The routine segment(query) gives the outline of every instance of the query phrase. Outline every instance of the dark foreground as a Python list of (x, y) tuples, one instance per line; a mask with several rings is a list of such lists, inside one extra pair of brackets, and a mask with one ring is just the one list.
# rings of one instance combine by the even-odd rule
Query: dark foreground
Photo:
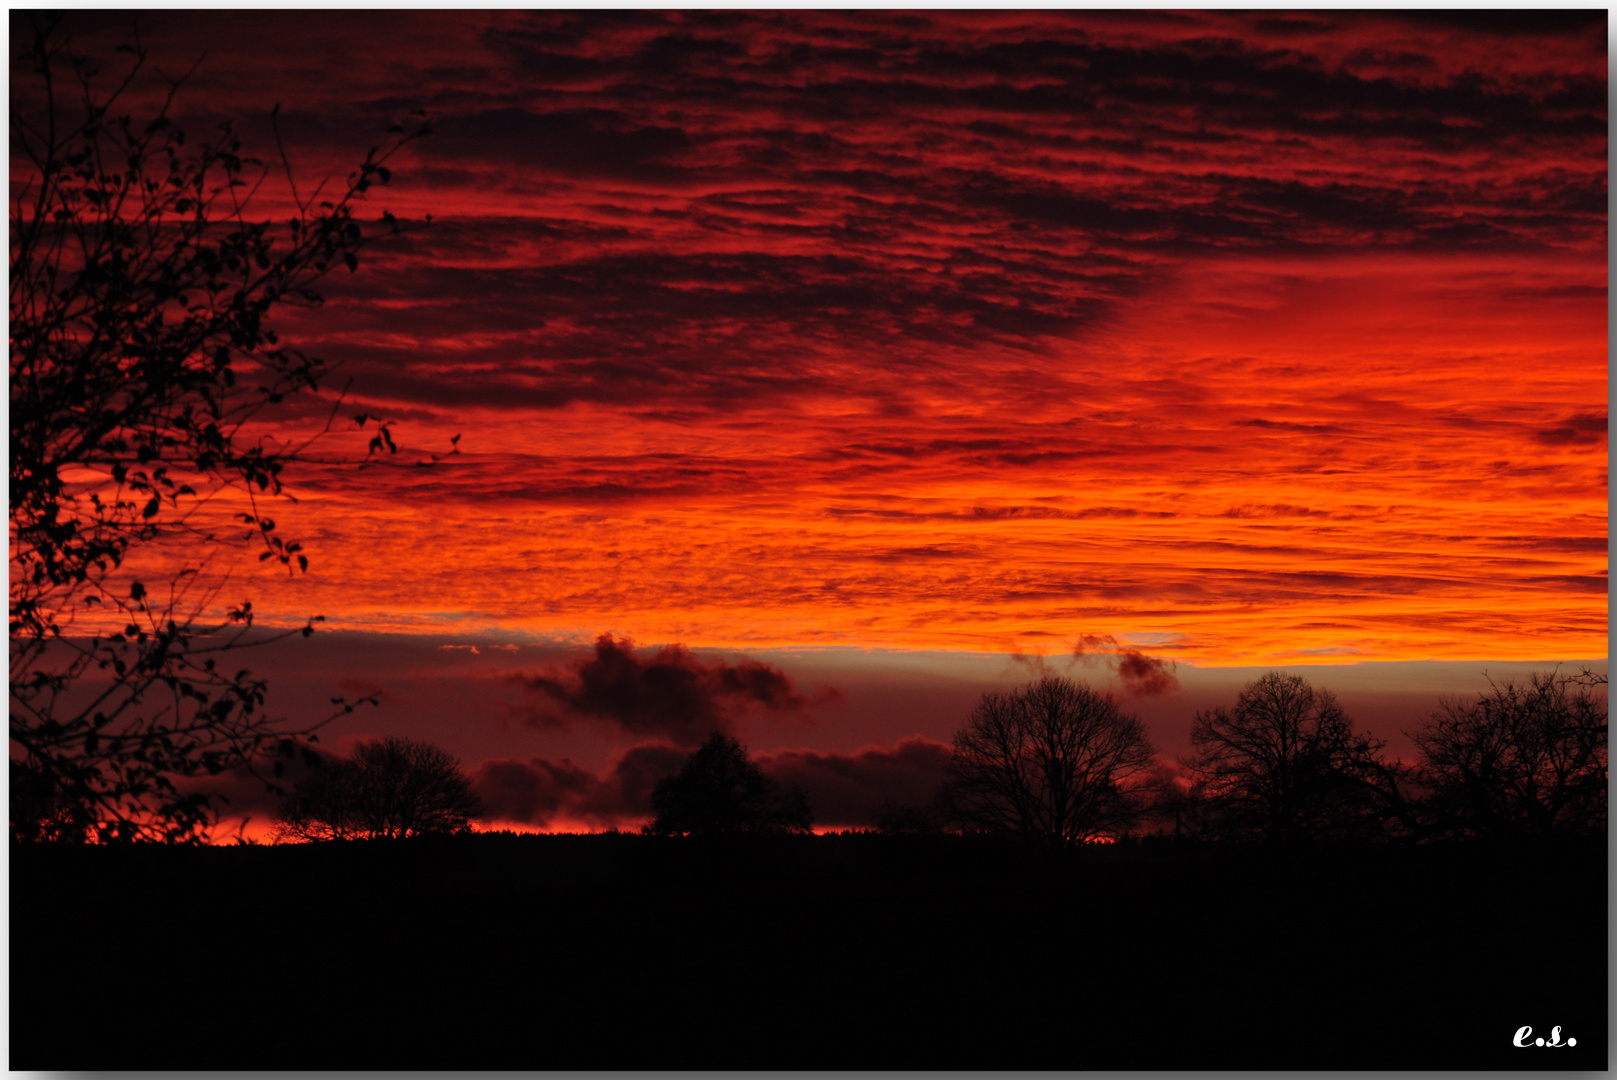
[[(1004, 845), (949, 839), (851, 835), (724, 843), (608, 835), (583, 837), (477, 836), (442, 842), (266, 848), (11, 850), (11, 1063), (25, 1070), (856, 1068), (985, 1069), (1606, 1069), (1607, 1060), (1606, 847), (1380, 849), (1289, 854), (1160, 843), (1102, 849), (1056, 866)], [(1559, 1025), (1564, 1049), (1511, 1046), (1523, 1024), (1547, 1039)]]

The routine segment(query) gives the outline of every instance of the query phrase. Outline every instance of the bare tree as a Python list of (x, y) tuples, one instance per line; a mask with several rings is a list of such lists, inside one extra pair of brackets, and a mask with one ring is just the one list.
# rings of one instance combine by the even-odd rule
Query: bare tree
[(969, 827), (1011, 831), (1057, 848), (1121, 835), (1142, 813), (1142, 801), (1129, 786), (1145, 776), (1154, 761), (1154, 750), (1142, 721), (1122, 711), (1113, 697), (1070, 679), (1048, 676), (1011, 693), (991, 692), (983, 694), (966, 723), (956, 732), (943, 795), (955, 818)]
[(1271, 672), (1243, 687), (1233, 709), (1220, 708), (1196, 714), (1191, 737), (1198, 754), (1182, 763), (1197, 777), (1196, 793), (1212, 815), (1214, 831), (1230, 836), (1256, 836), (1283, 841), (1358, 834), (1378, 825), (1382, 809), (1401, 804), (1395, 769), (1380, 758), (1383, 742), (1353, 730), (1350, 720), (1330, 691), (1314, 688), (1300, 676)]
[[(139, 120), (122, 114), (124, 94), (147, 67), (137, 49), (107, 90), (94, 64), (71, 53), (50, 19), (31, 12), (32, 39), (14, 58), (11, 119), (13, 196), (10, 212), (10, 739), (28, 791), (44, 794), (12, 805), (13, 835), (181, 840), (202, 836), (216, 816), (207, 797), (184, 793), (174, 780), (248, 764), (265, 742), (288, 732), (263, 712), (265, 686), (223, 656), (251, 641), (252, 604), (224, 608), (197, 580), (210, 551), (245, 540), (262, 547), (261, 559), (295, 573), (308, 567), (302, 546), (280, 534), (263, 501), (282, 492), (283, 471), (308, 449), (276, 440), (261, 424), (268, 409), (295, 395), (318, 393), (332, 366), (282, 343), (266, 320), (278, 308), (321, 303), (315, 284), (336, 267), (354, 271), (367, 238), (356, 215), (368, 189), (389, 182), (388, 156), (425, 129), (398, 132), (389, 150), (373, 150), (337, 190), (292, 197), (296, 210), (278, 223), (248, 217), (258, 185), (275, 170), (247, 157), (227, 124), (209, 138), (189, 141), (170, 117), (177, 81), (156, 114)], [(240, 503), (232, 524), (209, 523), (209, 502), (229, 491)], [(376, 453), (395, 449), (385, 426), (371, 442)], [(384, 212), (383, 232), (397, 228)]]
[(1430, 803), (1440, 832), (1464, 835), (1604, 834), (1607, 814), (1608, 724), (1605, 678), (1586, 671), (1574, 676), (1555, 671), (1531, 673), (1525, 681), (1506, 678), (1496, 681), (1474, 701), (1445, 699), (1427, 724), (1410, 735), (1421, 752), (1421, 779), (1431, 791)]
[(386, 838), (397, 839), (425, 835), (444, 835), (466, 832), (482, 808), (456, 758), (428, 743), (394, 737), (361, 744), (348, 759), (324, 763), (286, 799), (277, 818), (276, 840), (285, 841)]

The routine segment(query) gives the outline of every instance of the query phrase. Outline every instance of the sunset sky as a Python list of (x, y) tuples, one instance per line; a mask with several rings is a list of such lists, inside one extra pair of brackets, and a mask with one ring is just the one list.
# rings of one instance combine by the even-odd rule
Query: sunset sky
[[(267, 157), (271, 105), (302, 184), (349, 171), (389, 122), (423, 108), (435, 132), (401, 152), (367, 213), (433, 222), (368, 248), (359, 273), (331, 278), (324, 309), (281, 315), (282, 335), (341, 365), (352, 408), (394, 419), (403, 459), (461, 449), (432, 469), (304, 468), (275, 518), (312, 553), (309, 572), (288, 581), (243, 554), (220, 594), (290, 626), (322, 613), (331, 632), (256, 659), (293, 713), (347, 688), (384, 697), (329, 738), (400, 733), (432, 738), (460, 755), (503, 820), (539, 827), (599, 827), (622, 820), (710, 727), (728, 727), (819, 800), (821, 821), (860, 824), (880, 798), (920, 798), (975, 694), (1044, 666), (1126, 694), (1170, 753), (1183, 752), (1191, 716), (1270, 667), (1299, 671), (1342, 694), (1356, 720), (1396, 745), (1443, 692), (1474, 693), (1490, 674), (1607, 657), (1607, 15), (1572, 13), (1193, 12), (79, 12), (66, 24), (80, 52), (106, 58), (135, 34), (166, 73), (198, 65), (175, 101), (188, 132), (227, 118)], [(276, 420), (288, 436), (317, 427), (330, 398)]]

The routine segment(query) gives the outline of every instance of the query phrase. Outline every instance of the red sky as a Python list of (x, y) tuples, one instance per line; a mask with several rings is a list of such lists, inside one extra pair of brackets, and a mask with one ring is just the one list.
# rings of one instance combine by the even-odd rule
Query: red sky
[[(434, 224), (369, 249), (360, 273), (332, 281), (324, 310), (282, 318), (284, 333), (343, 366), (354, 407), (394, 418), (407, 455), (442, 450), (457, 432), (463, 454), (430, 470), (306, 470), (277, 520), (313, 553), (309, 574), (287, 582), (242, 561), (221, 595), (293, 624), (310, 613), (375, 642), (506, 643), (511, 678), (556, 682), (605, 634), (692, 649), (690, 670), (762, 656), (792, 678), (801, 702), (736, 701), (734, 713), (779, 718), (759, 747), (896, 747), (905, 734), (944, 740), (961, 715), (883, 725), (866, 684), (876, 656), (951, 657), (989, 682), (1011, 677), (1010, 653), (1065, 655), (1087, 634), (1199, 671), (1318, 663), (1460, 661), (1474, 682), (1485, 662), (1605, 658), (1607, 621), (1606, 20), (1604, 13), (1145, 12), (75, 13), (69, 25), (83, 52), (105, 56), (136, 27), (158, 66), (175, 73), (206, 53), (177, 100), (188, 130), (229, 117), (269, 154), (267, 111), (277, 101), (290, 155), (308, 181), (351, 167), (390, 119), (425, 108), (436, 133), (405, 150), (373, 207)], [(511, 727), (503, 748), (442, 728), (470, 757), (558, 760), (564, 749), (596, 771), (647, 740), (685, 738), (667, 723), (636, 730), (550, 695), (561, 720)], [(1388, 684), (1435, 694), (1438, 668), (1387, 667)], [(385, 649), (350, 677), (385, 687)], [(313, 405), (281, 421), (290, 433), (323, 413)], [(574, 649), (533, 667), (519, 649)]]

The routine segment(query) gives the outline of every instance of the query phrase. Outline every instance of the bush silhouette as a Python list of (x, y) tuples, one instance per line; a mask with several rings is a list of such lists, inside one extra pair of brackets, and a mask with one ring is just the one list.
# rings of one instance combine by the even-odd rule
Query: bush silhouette
[(650, 799), (656, 818), (644, 831), (657, 835), (715, 835), (778, 832), (809, 832), (812, 826), (812, 814), (805, 794), (797, 788), (784, 792), (764, 775), (736, 739), (716, 731), (690, 757), (679, 773), (658, 782)]
[(283, 805), (277, 820), (277, 840), (401, 838), (466, 832), (482, 808), (457, 760), (431, 743), (396, 738), (361, 743), (350, 758), (320, 765), (317, 775), (300, 784)]

